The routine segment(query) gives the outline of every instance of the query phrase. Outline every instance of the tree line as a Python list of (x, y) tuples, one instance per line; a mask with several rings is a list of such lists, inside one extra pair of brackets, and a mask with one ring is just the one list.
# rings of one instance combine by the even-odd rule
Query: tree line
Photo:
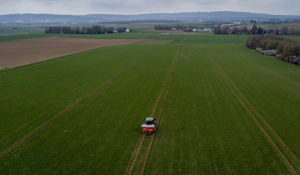
[(265, 29), (262, 27), (258, 26), (258, 27), (254, 24), (251, 29), (248, 29), (246, 26), (242, 27), (226, 27), (218, 26), (214, 27), (214, 30), (213, 30), (215, 34), (239, 34), (256, 35), (272, 34), (279, 35), (300, 35), (300, 29), (299, 29), (284, 27), (280, 29)]
[(249, 37), (246, 43), (246, 47), (253, 49), (260, 48), (261, 48), (264, 50), (270, 50), (274, 49), (278, 51), (278, 53), (282, 54), (285, 56), (300, 56), (300, 46), (298, 42), (294, 40), (289, 39), (284, 37), (280, 37), (275, 35), (257, 35)]
[(121, 33), (126, 32), (127, 28), (125, 27), (120, 27), (115, 30), (113, 27), (107, 27), (95, 25), (96, 26), (80, 27), (62, 26), (52, 26), (46, 27), (45, 32), (46, 33), (53, 33), (70, 34), (101, 34), (112, 33), (116, 32)]
[(197, 26), (187, 25), (183, 25), (177, 24), (175, 25), (155, 25), (154, 28), (156, 30), (178, 30), (186, 32), (192, 32), (193, 29), (198, 29), (198, 27)]

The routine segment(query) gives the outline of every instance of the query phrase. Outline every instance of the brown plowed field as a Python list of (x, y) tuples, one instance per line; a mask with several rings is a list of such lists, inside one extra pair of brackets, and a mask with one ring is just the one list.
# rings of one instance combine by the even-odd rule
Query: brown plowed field
[(58, 57), (72, 54), (92, 49), (108, 46), (130, 44), (135, 43), (141, 41), (140, 39), (94, 39), (72, 38), (51, 37), (49, 38), (44, 38), (25, 40), (18, 41), (4, 42), (0, 43), (0, 67), (16, 67), (20, 66), (34, 63)]

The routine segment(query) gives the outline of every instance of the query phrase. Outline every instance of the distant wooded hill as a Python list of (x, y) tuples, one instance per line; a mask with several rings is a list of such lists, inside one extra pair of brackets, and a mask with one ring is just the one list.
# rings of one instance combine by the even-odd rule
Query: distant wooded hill
[(282, 15), (277, 15), (263, 14), (243, 12), (233, 12), (228, 11), (224, 12), (194, 12), (172, 13), (158, 13), (150, 14), (128, 15), (121, 15), (101, 14), (79, 15), (65, 15), (43, 14), (18, 14), (0, 15), (0, 23), (5, 24), (14, 24), (18, 23), (22, 24), (27, 23), (38, 24), (61, 23), (93, 23), (118, 22), (141, 21), (181, 21), (190, 22), (213, 21), (226, 22), (255, 20), (258, 21), (286, 21), (300, 20), (300, 16)]

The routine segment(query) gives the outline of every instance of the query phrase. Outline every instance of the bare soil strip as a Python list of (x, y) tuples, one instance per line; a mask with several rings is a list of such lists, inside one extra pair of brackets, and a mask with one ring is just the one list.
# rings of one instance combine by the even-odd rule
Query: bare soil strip
[[(154, 116), (155, 113), (158, 105), (160, 101), (162, 95), (165, 90), (167, 84), (170, 84), (167, 82), (171, 82), (169, 80), (173, 70), (177, 63), (178, 52), (178, 48), (177, 51), (177, 52), (173, 59), (169, 70), (166, 76), (159, 94), (158, 98), (157, 98), (152, 110), (150, 116)], [(133, 169), (138, 156), (142, 145), (145, 137), (145, 135), (142, 135), (139, 140), (139, 142), (138, 146), (134, 152), (133, 158), (132, 158), (129, 166), (126, 171), (126, 173), (127, 175), (131, 175)], [(159, 122), (159, 118), (160, 118), (158, 115), (157, 123)], [(151, 139), (152, 141), (152, 138)]]
[(140, 39), (96, 39), (74, 38), (51, 37), (47, 38), (42, 38), (26, 40), (22, 40), (11, 42), (0, 42), (0, 67), (16, 67), (20, 66), (34, 63), (51, 59), (84, 51), (97, 48), (109, 46), (129, 44), (135, 43), (143, 40)]
[(275, 143), (270, 136), (265, 130), (263, 127), (258, 121), (255, 116), (251, 111), (247, 105), (245, 103), (239, 93), (237, 93), (235, 87), (237, 88), (230, 78), (229, 77), (219, 65), (215, 62), (213, 58), (210, 58), (211, 61), (213, 65), (226, 84), (230, 89), (233, 94), (238, 100), (243, 107), (247, 112), (261, 131), (262, 131), (266, 138), (277, 152), (284, 163), (293, 175), (298, 175), (297, 171), (295, 169), (291, 164), (286, 157)]
[(135, 63), (130, 65), (125, 68), (115, 75), (109, 79), (101, 83), (95, 88), (88, 92), (84, 95), (80, 97), (72, 103), (67, 106), (61, 111), (56, 114), (46, 121), (37, 127), (32, 131), (21, 138), (5, 149), (0, 152), (0, 161), (3, 161), (17, 151), (26, 144), (46, 130), (51, 126), (53, 125), (59, 120), (67, 113), (73, 110), (76, 106), (96, 93), (97, 91), (106, 86), (115, 80), (119, 78), (126, 72), (129, 70), (138, 63), (137, 62)]

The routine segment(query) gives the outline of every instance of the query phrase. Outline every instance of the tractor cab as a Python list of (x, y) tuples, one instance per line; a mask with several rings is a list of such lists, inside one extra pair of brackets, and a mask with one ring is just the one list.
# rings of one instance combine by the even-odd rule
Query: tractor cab
[(155, 118), (151, 117), (146, 117), (145, 119), (145, 123), (141, 125), (141, 128), (143, 132), (147, 134), (151, 134), (155, 131), (156, 127)]

